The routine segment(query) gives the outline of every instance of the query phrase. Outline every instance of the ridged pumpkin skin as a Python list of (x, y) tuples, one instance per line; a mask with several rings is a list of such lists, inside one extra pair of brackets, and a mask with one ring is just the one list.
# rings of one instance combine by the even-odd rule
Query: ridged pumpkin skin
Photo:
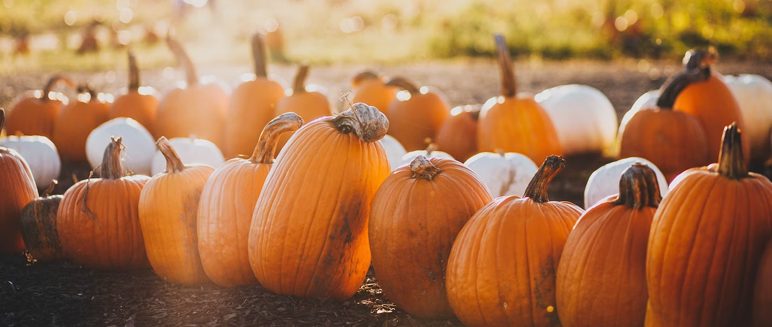
[(156, 174), (145, 186), (140, 197), (139, 214), (148, 260), (155, 273), (164, 279), (175, 283), (191, 285), (203, 283), (207, 281), (199, 256), (197, 236), (197, 215), (201, 193), (208, 178), (214, 170), (209, 166), (184, 166), (166, 139), (162, 137), (157, 143), (167, 160), (167, 172)]
[(351, 101), (354, 103), (364, 103), (376, 107), (389, 118), (389, 106), (396, 96), (398, 89), (395, 87), (387, 85), (381, 77), (374, 73), (369, 71), (365, 71), (355, 76), (352, 82), (353, 90), (353, 95)]
[(159, 101), (154, 95), (145, 88), (140, 88), (139, 72), (134, 55), (130, 50), (128, 54), (129, 60), (129, 81), (127, 93), (116, 98), (110, 109), (109, 116), (110, 119), (121, 117), (125, 117), (134, 119), (147, 129), (152, 135), (157, 136), (154, 132), (154, 127)]
[(447, 153), (454, 157), (458, 161), (463, 162), (477, 153), (477, 132), (480, 106), (473, 105), (456, 107), (451, 110), (451, 116), (447, 119), (438, 132), (435, 141), (439, 150)]
[(344, 299), (351, 297), (361, 285), (370, 264), (370, 255), (367, 232), (371, 201), (377, 189), (390, 172), (385, 152), (377, 140), (384, 136), (389, 122), (376, 108), (356, 103), (352, 108), (334, 117), (324, 117), (306, 124), (293, 135), (277, 159), (277, 163), (269, 173), (254, 212), (249, 241), (250, 264), (256, 277), (262, 286), (275, 293), (305, 297)]
[(767, 243), (764, 253), (760, 261), (759, 268), (756, 274), (756, 281), (754, 289), (753, 314), (753, 321), (752, 326), (757, 327), (772, 326), (772, 311), (768, 310), (772, 307), (772, 238)]
[(452, 317), (453, 313), (448, 303), (445, 288), (445, 271), (448, 257), (455, 237), (472, 215), (492, 199), (485, 187), (476, 178), (474, 173), (457, 161), (419, 156), (409, 164), (396, 170), (384, 182), (374, 197), (370, 218), (369, 233), (372, 262), (376, 277), (385, 295), (399, 307), (412, 315), (424, 318), (439, 318)]
[(765, 245), (772, 235), (772, 183), (764, 177), (747, 171), (744, 165), (739, 133), (734, 125), (726, 128), (719, 163), (707, 167), (691, 169), (676, 178), (674, 185), (664, 199), (654, 217), (648, 247), (646, 270), (649, 298), (646, 316), (646, 326), (746, 326), (750, 321), (754, 279)]
[(11, 108), (7, 115), (6, 127), (8, 135), (14, 135), (18, 133), (26, 135), (38, 135), (50, 138), (53, 136), (55, 121), (67, 99), (63, 94), (50, 91), (54, 86), (61, 82), (71, 84), (72, 82), (64, 76), (56, 75), (50, 78), (43, 90), (30, 92), (21, 97)]
[(404, 147), (408, 151), (422, 150), (435, 139), (437, 133), (450, 115), (450, 110), (445, 100), (437, 93), (428, 90), (424, 92), (412, 83), (403, 78), (394, 78), (386, 84), (402, 88), (410, 94), (409, 99), (402, 99), (398, 97), (392, 101), (387, 110), (390, 124), (389, 134), (398, 140)]
[(547, 202), (546, 193), (547, 185), (565, 161), (552, 155), (542, 166), (525, 192), (525, 197), (507, 196), (497, 198), (477, 212), (459, 233), (452, 248), (447, 267), (446, 280), (448, 300), (457, 317), (467, 326), (560, 326), (555, 306), (555, 275), (564, 245), (570, 231), (583, 210), (569, 202)]
[(21, 216), (21, 224), (23, 237), (27, 252), (29, 253), (28, 260), (36, 262), (50, 262), (60, 260), (63, 256), (56, 226), (57, 212), (63, 196), (59, 195), (55, 195), (36, 199), (31, 202), (22, 209)]
[(63, 161), (78, 162), (85, 162), (87, 159), (85, 146), (87, 138), (91, 131), (109, 119), (110, 103), (104, 102), (100, 99), (101, 95), (98, 95), (91, 90), (86, 90), (91, 95), (85, 98), (70, 102), (70, 104), (63, 108), (61, 114), (57, 117), (52, 140), (57, 148)]
[(233, 158), (214, 171), (207, 181), (202, 192), (198, 210), (197, 223), (198, 247), (203, 268), (206, 274), (215, 284), (226, 287), (257, 283), (249, 264), (248, 249), (249, 231), (255, 206), (266, 178), (273, 164), (274, 148), (280, 134), (296, 130), (302, 123), (302, 118), (292, 113), (279, 116), (270, 122), (263, 131), (251, 159)]

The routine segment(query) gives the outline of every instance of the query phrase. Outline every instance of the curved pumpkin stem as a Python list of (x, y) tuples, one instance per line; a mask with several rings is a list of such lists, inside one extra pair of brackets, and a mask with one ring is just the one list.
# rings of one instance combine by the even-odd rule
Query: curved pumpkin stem
[(105, 149), (101, 166), (100, 177), (104, 179), (118, 179), (125, 176), (125, 171), (121, 161), (121, 155), (123, 150), (122, 137), (111, 137), (111, 141)]
[(308, 65), (302, 64), (298, 69), (295, 76), (293, 84), (293, 94), (305, 93), (306, 91), (305, 83), (308, 75), (309, 67)]
[(685, 70), (694, 69), (698, 68), (701, 69), (710, 69), (712, 65), (716, 63), (718, 59), (718, 53), (715, 47), (710, 46), (706, 49), (691, 49), (686, 52), (682, 60), (683, 65)]
[(93, 88), (86, 84), (79, 84), (76, 89), (78, 94), (83, 93), (88, 93), (90, 97), (89, 102), (93, 102), (98, 100), (97, 93)]
[(166, 173), (175, 173), (183, 171), (185, 167), (179, 156), (170, 143), (167, 138), (162, 136), (156, 143), (157, 146), (165, 158), (166, 162)]
[(369, 70), (365, 70), (355, 75), (352, 80), (352, 83), (355, 87), (362, 82), (366, 80), (376, 79), (380, 79), (381, 78), (376, 72)]
[(366, 142), (374, 142), (381, 139), (386, 133), (389, 126), (389, 122), (385, 115), (376, 108), (362, 103), (355, 103), (347, 110), (337, 115), (330, 120), (338, 131), (344, 134), (352, 133), (356, 134), (359, 138)]
[(279, 135), (290, 132), (293, 132), (300, 128), (304, 122), (300, 116), (293, 112), (287, 112), (276, 117), (267, 124), (262, 131), (257, 144), (250, 159), (251, 162), (258, 164), (269, 164), (273, 163), (275, 157), (276, 149), (279, 139)]
[(58, 184), (58, 180), (56, 179), (52, 179), (48, 187), (44, 190), (43, 195), (45, 197), (52, 195), (55, 189), (55, 188)]
[(722, 144), (719, 155), (718, 162), (718, 173), (723, 176), (732, 179), (741, 179), (748, 176), (748, 171), (743, 159), (741, 132), (734, 121), (731, 125), (725, 127), (722, 139)]
[(264, 36), (260, 33), (255, 33), (251, 40), (251, 47), (254, 67), (254, 71), (256, 78), (267, 78), (267, 62), (266, 49), (264, 41)]
[(174, 55), (179, 64), (183, 66), (186, 72), (187, 84), (189, 86), (198, 84), (198, 75), (195, 67), (192, 61), (182, 45), (175, 39), (170, 36), (167, 36), (166, 41), (167, 45)]
[(524, 197), (527, 197), (538, 203), (549, 202), (548, 193), (548, 187), (553, 179), (565, 166), (565, 159), (559, 156), (551, 155), (545, 159), (545, 160), (529, 183), (524, 193)]
[(495, 34), (494, 36), (498, 57), (498, 61), (500, 70), (501, 84), (501, 95), (505, 97), (512, 97), (516, 96), (516, 81), (512, 62), (504, 36), (500, 34)]
[(422, 155), (419, 155), (411, 161), (409, 166), (412, 173), (410, 178), (419, 178), (431, 181), (435, 176), (441, 172), (441, 171), (438, 167), (434, 166), (428, 158)]
[(688, 51), (685, 55), (683, 60), (684, 66), (683, 70), (666, 80), (660, 89), (660, 95), (657, 101), (657, 106), (661, 109), (672, 109), (673, 106), (679, 94), (688, 86), (694, 83), (707, 80), (711, 75), (710, 65), (716, 60), (717, 53), (706, 50), (693, 50)]
[(644, 207), (650, 207), (657, 208), (662, 198), (655, 172), (647, 165), (640, 163), (635, 163), (622, 174), (619, 185), (619, 196), (613, 203), (617, 205), (624, 205), (630, 208), (636, 209), (640, 209)]
[(60, 74), (56, 74), (51, 77), (47, 82), (42, 90), (40, 100), (44, 101), (48, 101), (50, 98), (50, 94), (52, 91), (52, 89), (61, 83), (70, 88), (74, 88), (75, 84), (71, 79), (66, 76)]
[(140, 85), (140, 76), (139, 69), (137, 65), (136, 57), (130, 49), (127, 53), (128, 53), (128, 75), (129, 79), (128, 86), (128, 91), (130, 92), (134, 91), (135, 92), (139, 89)]
[(416, 84), (409, 80), (403, 77), (394, 77), (387, 81), (386, 85), (390, 86), (394, 86), (407, 91), (412, 95), (420, 94), (420, 88)]

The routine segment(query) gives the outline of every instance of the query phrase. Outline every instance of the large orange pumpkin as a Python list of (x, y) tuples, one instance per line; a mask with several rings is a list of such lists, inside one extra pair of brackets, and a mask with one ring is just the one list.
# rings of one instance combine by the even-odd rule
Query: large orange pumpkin
[(524, 154), (536, 162), (542, 162), (548, 155), (561, 154), (562, 150), (555, 128), (548, 114), (534, 99), (532, 95), (517, 94), (516, 83), (512, 62), (503, 36), (496, 34), (495, 39), (501, 76), (501, 95), (490, 99), (484, 104), (480, 112), (478, 131), (478, 152), (516, 152)]
[(57, 214), (56, 227), (64, 256), (74, 262), (94, 269), (128, 269), (146, 267), (147, 262), (138, 215), (138, 204), (141, 190), (150, 177), (139, 175), (127, 176), (121, 162), (122, 146), (121, 138), (113, 138), (105, 150), (99, 178), (82, 180), (68, 189), (59, 206)]
[(139, 206), (139, 214), (147, 255), (151, 266), (157, 275), (166, 280), (182, 284), (199, 284), (207, 281), (198, 252), (197, 229), (197, 215), (201, 193), (208, 178), (213, 171), (212, 167), (203, 165), (185, 166), (165, 136), (158, 139), (157, 146), (167, 160), (166, 172), (155, 175), (145, 186), (141, 194)]
[(635, 163), (622, 174), (619, 185), (619, 194), (608, 198), (589, 209), (580, 217), (567, 239), (558, 267), (556, 284), (557, 310), (561, 323), (566, 326), (643, 326), (647, 299), (645, 270), (646, 250), (651, 222), (661, 198), (656, 176), (653, 170), (644, 164)]
[(426, 87), (419, 87), (405, 78), (395, 77), (388, 81), (386, 85), (398, 87), (403, 90), (391, 103), (387, 110), (390, 123), (389, 133), (403, 145), (407, 151), (421, 150), (434, 140), (438, 131), (449, 116), (449, 108), (442, 96)]
[(273, 117), (278, 102), (284, 95), (284, 90), (280, 84), (268, 78), (266, 60), (266, 52), (263, 37), (259, 32), (252, 37), (252, 51), (255, 69), (255, 79), (244, 82), (233, 91), (225, 122), (225, 146), (223, 151), (227, 159), (242, 154), (248, 154), (258, 141), (258, 135), (254, 130), (262, 130)]
[(20, 133), (26, 135), (39, 135), (51, 138), (53, 135), (55, 120), (60, 113), (63, 105), (68, 102), (67, 97), (62, 94), (57, 92), (53, 92), (53, 88), (60, 84), (64, 84), (70, 87), (74, 87), (74, 83), (68, 78), (62, 75), (54, 75), (48, 81), (42, 90), (36, 90), (22, 96), (10, 109), (7, 116), (6, 126), (8, 135), (14, 135)]
[(110, 109), (110, 119), (121, 117), (125, 117), (132, 118), (145, 127), (150, 133), (154, 135), (154, 126), (158, 104), (158, 100), (153, 94), (153, 90), (148, 87), (141, 87), (140, 80), (140, 73), (133, 53), (129, 50), (128, 54), (129, 72), (129, 80), (127, 93), (116, 98)]
[(751, 307), (755, 275), (766, 244), (772, 235), (772, 183), (763, 176), (748, 172), (744, 164), (740, 132), (735, 124), (725, 128), (718, 164), (688, 170), (676, 178), (656, 213), (652, 224), (647, 256), (646, 270), (649, 298), (646, 316), (646, 326), (747, 326), (751, 319)]
[(753, 314), (753, 326), (757, 327), (772, 326), (772, 310), (768, 310), (772, 307), (772, 239), (770, 239), (765, 248), (764, 253), (759, 265), (759, 268), (756, 274), (756, 281), (754, 289)]
[(249, 159), (233, 158), (212, 173), (203, 189), (198, 210), (197, 225), (198, 247), (204, 271), (213, 282), (219, 285), (228, 287), (256, 283), (255, 277), (249, 264), (248, 251), (248, 237), (254, 209), (266, 178), (274, 162), (274, 155), (279, 135), (297, 130), (303, 122), (299, 116), (293, 113), (285, 113), (275, 118), (265, 126), (252, 155)]
[(418, 156), (411, 163), (396, 170), (384, 182), (374, 197), (370, 218), (369, 233), (372, 262), (376, 277), (385, 295), (399, 307), (412, 315), (427, 318), (438, 318), (451, 317), (453, 313), (447, 301), (445, 286), (445, 270), (449, 253), (457, 234), (472, 215), (491, 200), (491, 195), (470, 170), (455, 160), (432, 158)]
[(53, 180), (44, 194), (44, 196), (36, 199), (27, 204), (21, 211), (21, 225), (24, 242), (26, 248), (27, 258), (29, 262), (49, 262), (59, 260), (63, 258), (61, 246), (56, 227), (57, 211), (63, 196), (61, 195), (50, 195), (57, 184), (57, 180)]
[(568, 235), (583, 210), (569, 202), (550, 202), (547, 196), (547, 188), (550, 182), (565, 165), (565, 161), (557, 156), (550, 156), (544, 162), (525, 191), (523, 198), (512, 196), (499, 197), (478, 211), (463, 228), (456, 238), (447, 264), (446, 281), (448, 300), (457, 317), (467, 326), (561, 326), (556, 311), (555, 288), (556, 270)]
[(108, 97), (102, 94), (99, 94), (87, 86), (79, 86), (78, 89), (79, 94), (77, 100), (71, 102), (63, 108), (61, 114), (57, 117), (52, 140), (58, 149), (63, 161), (79, 162), (83, 162), (87, 161), (85, 146), (87, 138), (91, 131), (109, 119), (109, 113), (110, 103), (106, 101)]
[[(299, 115), (304, 121), (309, 122), (319, 117), (328, 116), (332, 114), (331, 108), (328, 99), (323, 93), (316, 91), (307, 91), (305, 83), (309, 69), (309, 65), (301, 65), (298, 69), (293, 84), (292, 95), (283, 98), (277, 103), (275, 115), (278, 115), (289, 112), (293, 112)], [(278, 145), (279, 149), (283, 148), (289, 138), (287, 135), (280, 136)]]
[(352, 102), (355, 103), (361, 102), (376, 107), (388, 117), (388, 108), (390, 104), (394, 99), (397, 93), (397, 88), (386, 84), (383, 78), (376, 73), (371, 71), (363, 71), (354, 76), (352, 80), (353, 93)]
[(456, 107), (451, 110), (451, 116), (447, 119), (438, 132), (435, 141), (439, 150), (449, 154), (459, 161), (463, 162), (478, 152), (477, 149), (477, 131), (480, 109), (480, 105), (468, 105)]
[(268, 176), (255, 209), (249, 239), (249, 256), (253, 272), (262, 286), (276, 293), (308, 297), (343, 299), (351, 297), (360, 287), (370, 264), (370, 255), (367, 233), (368, 218), (372, 199), (377, 189), (389, 173), (389, 165), (384, 150), (378, 141), (386, 132), (389, 122), (377, 108), (358, 103), (348, 110), (333, 117), (325, 117), (307, 123), (292, 136)]

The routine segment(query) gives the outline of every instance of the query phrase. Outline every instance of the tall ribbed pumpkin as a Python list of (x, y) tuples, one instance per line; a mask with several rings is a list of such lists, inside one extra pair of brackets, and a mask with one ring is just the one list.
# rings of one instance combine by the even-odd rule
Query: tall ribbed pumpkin
[(491, 195), (477, 179), (473, 172), (455, 160), (418, 156), (411, 163), (396, 170), (384, 182), (374, 197), (370, 219), (369, 232), (373, 266), (377, 280), (385, 295), (399, 307), (412, 315), (427, 318), (451, 317), (453, 313), (448, 303), (445, 288), (445, 272), (447, 261), (454, 239), (469, 218), (491, 200)]
[(562, 150), (555, 128), (548, 114), (534, 99), (532, 95), (521, 95), (517, 94), (515, 75), (508, 49), (503, 36), (495, 35), (501, 78), (501, 95), (490, 99), (483, 105), (480, 113), (477, 139), (479, 152), (516, 152), (524, 154), (536, 162), (542, 162), (548, 155), (561, 154)]
[(204, 271), (211, 280), (218, 285), (226, 287), (256, 283), (255, 277), (249, 264), (248, 251), (248, 237), (254, 209), (266, 178), (274, 162), (274, 155), (279, 135), (297, 130), (303, 122), (299, 116), (293, 113), (285, 113), (273, 119), (265, 127), (250, 159), (233, 158), (212, 173), (203, 189), (198, 210), (197, 225), (198, 247)]
[(428, 144), (432, 143), (441, 127), (450, 115), (449, 108), (445, 100), (439, 93), (431, 91), (426, 87), (419, 87), (411, 81), (401, 77), (395, 77), (388, 81), (386, 85), (401, 88), (405, 93), (400, 94), (392, 101), (387, 110), (390, 127), (388, 133), (399, 141), (407, 151), (424, 150)]
[(557, 310), (561, 323), (566, 326), (590, 326), (595, 327), (612, 326), (643, 326), (647, 299), (645, 270), (646, 250), (651, 222), (661, 198), (656, 176), (653, 170), (644, 164), (635, 163), (622, 174), (619, 185), (619, 194), (608, 198), (589, 209), (580, 217), (567, 239), (558, 267), (556, 285)]
[(383, 77), (370, 70), (361, 72), (354, 76), (352, 80), (353, 94), (351, 101), (354, 103), (364, 103), (376, 107), (388, 117), (389, 115), (388, 111), (390, 103), (393, 101), (398, 91), (396, 87), (387, 85)]
[(448, 300), (457, 317), (467, 326), (561, 326), (556, 311), (555, 290), (556, 270), (568, 235), (583, 210), (568, 202), (548, 201), (547, 190), (549, 183), (565, 164), (564, 160), (557, 156), (550, 156), (543, 163), (526, 190), (523, 198), (512, 196), (499, 197), (478, 211), (463, 228), (456, 238), (447, 264), (446, 281)]
[(213, 171), (212, 167), (203, 165), (185, 166), (166, 138), (162, 136), (156, 144), (168, 162), (166, 172), (155, 175), (145, 186), (141, 194), (139, 206), (139, 214), (148, 260), (155, 273), (166, 280), (182, 284), (197, 284), (208, 281), (199, 258), (197, 235), (197, 215), (201, 193), (208, 178)]
[(51, 138), (53, 135), (55, 120), (60, 113), (63, 106), (69, 100), (63, 94), (51, 91), (59, 84), (64, 84), (72, 88), (74, 84), (68, 77), (61, 75), (54, 75), (47, 82), (43, 89), (30, 92), (32, 94), (26, 94), (16, 101), (9, 111), (7, 117), (6, 126), (8, 135), (14, 135), (18, 133), (26, 135), (39, 135)]
[(155, 135), (154, 127), (158, 104), (158, 100), (153, 94), (152, 88), (146, 87), (141, 87), (140, 80), (140, 72), (134, 54), (129, 50), (128, 55), (129, 79), (127, 93), (116, 98), (111, 107), (109, 114), (111, 119), (121, 117), (125, 117), (134, 119), (148, 130), (151, 134)]
[(718, 162), (707, 167), (691, 169), (678, 176), (657, 210), (652, 225), (648, 248), (646, 270), (649, 298), (646, 316), (646, 326), (746, 326), (750, 321), (755, 274), (767, 242), (772, 236), (772, 183), (765, 177), (748, 171), (744, 164), (740, 132), (735, 124), (726, 127)]
[(67, 259), (90, 268), (101, 269), (128, 269), (146, 267), (147, 263), (138, 214), (138, 204), (141, 190), (150, 177), (139, 175), (127, 176), (121, 163), (122, 147), (121, 138), (113, 138), (105, 150), (99, 178), (82, 180), (67, 190), (58, 208), (56, 226), (63, 253)]
[(71, 102), (62, 110), (61, 114), (57, 117), (52, 140), (59, 151), (63, 161), (85, 162), (87, 159), (85, 146), (87, 138), (91, 131), (109, 119), (109, 113), (110, 103), (105, 101), (105, 95), (96, 92), (88, 86), (83, 85), (78, 87), (79, 94), (77, 100)]
[(351, 297), (361, 285), (370, 264), (370, 254), (367, 235), (368, 217), (373, 196), (390, 171), (385, 152), (379, 142), (388, 129), (388, 119), (376, 108), (359, 103), (343, 113), (318, 119), (306, 124), (293, 135), (277, 159), (277, 163), (269, 174), (255, 209), (249, 239), (249, 256), (253, 272), (262, 286), (276, 293), (308, 297), (343, 299)]

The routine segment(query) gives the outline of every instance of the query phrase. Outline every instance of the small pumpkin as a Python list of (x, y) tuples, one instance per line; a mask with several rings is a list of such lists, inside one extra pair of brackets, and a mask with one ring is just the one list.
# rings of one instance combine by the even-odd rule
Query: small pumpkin
[(72, 102), (63, 108), (61, 114), (57, 117), (52, 140), (59, 151), (62, 160), (73, 162), (83, 162), (87, 160), (86, 149), (86, 140), (91, 131), (108, 120), (111, 96), (97, 92), (85, 85), (78, 86), (79, 94), (77, 100)]
[(547, 156), (563, 152), (554, 126), (549, 115), (530, 95), (517, 94), (516, 81), (508, 48), (502, 35), (495, 35), (495, 39), (501, 76), (501, 95), (488, 100), (481, 109), (478, 128), (478, 152), (515, 152), (524, 154), (536, 162), (542, 162)]
[(256, 280), (249, 263), (248, 250), (248, 238), (254, 208), (263, 187), (264, 182), (273, 164), (279, 135), (296, 131), (304, 121), (295, 113), (285, 113), (271, 120), (264, 128), (250, 159), (233, 158), (214, 171), (207, 181), (203, 189), (198, 209), (197, 222), (198, 248), (204, 272), (217, 285), (228, 287), (240, 285), (255, 284)]
[(389, 135), (384, 135), (384, 137), (379, 141), (384, 149), (389, 162), (390, 168), (392, 170), (394, 170), (400, 166), (402, 162), (402, 158), (406, 153), (404, 148), (396, 139)]
[(388, 111), (390, 103), (395, 99), (398, 89), (393, 86), (387, 85), (385, 80), (375, 72), (367, 70), (359, 73), (354, 76), (351, 82), (353, 89), (352, 103), (364, 103), (376, 107), (388, 117), (389, 115)]
[(390, 123), (388, 133), (398, 140), (408, 151), (421, 150), (427, 146), (427, 140), (434, 140), (439, 130), (450, 115), (447, 103), (439, 93), (430, 91), (428, 87), (419, 87), (411, 81), (401, 77), (395, 77), (388, 81), (386, 85), (396, 87), (402, 90), (391, 103), (387, 110)]
[(97, 169), (102, 163), (104, 150), (111, 142), (111, 137), (121, 137), (121, 143), (126, 149), (124, 153), (123, 164), (125, 168), (135, 174), (150, 175), (151, 171), (151, 166), (155, 145), (151, 134), (138, 122), (131, 118), (115, 118), (92, 130), (86, 141), (86, 149), (88, 161), (93, 169)]
[(200, 165), (185, 166), (170, 143), (164, 136), (157, 141), (157, 146), (167, 160), (166, 171), (153, 176), (143, 189), (139, 201), (139, 217), (148, 259), (155, 273), (165, 280), (176, 283), (190, 285), (204, 283), (207, 279), (199, 257), (197, 235), (197, 215), (200, 197), (206, 182), (214, 169), (210, 166)]
[(0, 139), (0, 147), (4, 147), (16, 150), (25, 160), (30, 168), (36, 184), (40, 190), (47, 188), (51, 182), (59, 177), (61, 166), (61, 161), (55, 145), (46, 136), (27, 136), (22, 135), (18, 136), (10, 136)]
[(407, 153), (402, 156), (400, 166), (408, 165), (412, 161), (419, 156), (423, 156), (429, 158), (438, 158), (449, 159), (454, 160), (450, 154), (441, 151), (437, 151), (437, 146), (434, 144), (429, 144), (425, 150), (420, 150), (412, 151)]
[(7, 114), (6, 128), (9, 135), (13, 135), (19, 133), (26, 135), (38, 135), (50, 138), (53, 136), (54, 124), (64, 105), (68, 104), (68, 99), (64, 94), (52, 91), (58, 84), (64, 84), (69, 87), (73, 87), (74, 83), (70, 79), (63, 75), (54, 75), (47, 82), (42, 90), (36, 90), (25, 94), (14, 103)]
[(588, 209), (607, 197), (619, 193), (619, 181), (625, 171), (630, 167), (637, 163), (645, 164), (649, 169), (653, 170), (659, 185), (657, 186), (663, 198), (668, 190), (668, 184), (665, 177), (656, 165), (643, 158), (637, 157), (628, 157), (604, 165), (595, 170), (590, 176), (586, 184), (584, 192), (584, 207)]
[[(207, 165), (216, 168), (220, 167), (225, 161), (223, 155), (217, 146), (210, 141), (193, 137), (182, 137), (168, 140), (171, 146), (175, 151), (180, 160), (186, 165), (191, 165), (196, 164)], [(158, 149), (153, 156), (151, 167), (151, 172), (153, 176), (165, 171), (168, 166), (166, 156)]]
[(753, 74), (743, 74), (736, 76), (723, 76), (723, 82), (728, 86), (738, 103), (745, 126), (745, 131), (750, 142), (751, 154), (751, 158), (757, 161), (762, 161), (768, 158), (771, 154), (768, 137), (772, 126), (772, 82), (762, 76)]
[(447, 153), (457, 160), (462, 162), (466, 160), (477, 153), (477, 129), (480, 110), (481, 106), (477, 105), (467, 105), (453, 108), (450, 113), (452, 114), (445, 122), (439, 130), (436, 137), (436, 143), (439, 150)]
[(524, 197), (510, 196), (499, 197), (478, 211), (460, 231), (453, 245), (448, 262), (446, 276), (446, 286), (449, 303), (458, 318), (467, 326), (561, 326), (556, 312), (555, 289), (556, 270), (568, 235), (583, 210), (568, 202), (548, 201), (547, 190), (549, 183), (566, 163), (560, 156), (549, 156), (538, 170), (525, 192)]
[(756, 274), (756, 280), (754, 288), (753, 313), (753, 321), (752, 326), (757, 327), (769, 326), (772, 325), (772, 313), (769, 309), (772, 305), (772, 238), (767, 243), (761, 260), (760, 261), (758, 270)]
[(117, 97), (110, 108), (109, 117), (112, 119), (123, 117), (134, 119), (152, 134), (154, 131), (154, 126), (159, 102), (155, 95), (155, 90), (150, 87), (140, 85), (140, 74), (134, 54), (128, 50), (128, 55), (129, 79), (127, 93)]
[(374, 197), (370, 216), (369, 235), (373, 268), (377, 279), (385, 295), (399, 307), (414, 316), (431, 319), (452, 317), (453, 313), (447, 301), (445, 289), (445, 270), (448, 257), (456, 235), (472, 215), (491, 200), (491, 196), (470, 170), (455, 160), (418, 156), (408, 165), (400, 167), (385, 180)]
[[(309, 65), (301, 65), (298, 69), (293, 83), (292, 94), (279, 100), (276, 106), (276, 110), (274, 114), (278, 115), (289, 112), (293, 112), (299, 115), (304, 121), (309, 122), (317, 118), (331, 115), (332, 111), (328, 99), (322, 92), (307, 90), (305, 83), (308, 75)], [(279, 149), (283, 148), (289, 138), (289, 135), (282, 135), (279, 140)]]
[(510, 195), (522, 196), (538, 169), (535, 163), (525, 155), (517, 153), (496, 153), (484, 152), (476, 155), (468, 159), (464, 164), (470, 169), (475, 172), (480, 180), (494, 197)]
[(54, 180), (45, 192), (43, 197), (40, 197), (32, 201), (23, 208), (21, 212), (21, 224), (22, 234), (26, 248), (28, 261), (41, 263), (57, 261), (63, 258), (63, 256), (56, 225), (57, 214), (58, 208), (63, 197), (62, 195), (50, 195), (56, 185), (56, 180)]

